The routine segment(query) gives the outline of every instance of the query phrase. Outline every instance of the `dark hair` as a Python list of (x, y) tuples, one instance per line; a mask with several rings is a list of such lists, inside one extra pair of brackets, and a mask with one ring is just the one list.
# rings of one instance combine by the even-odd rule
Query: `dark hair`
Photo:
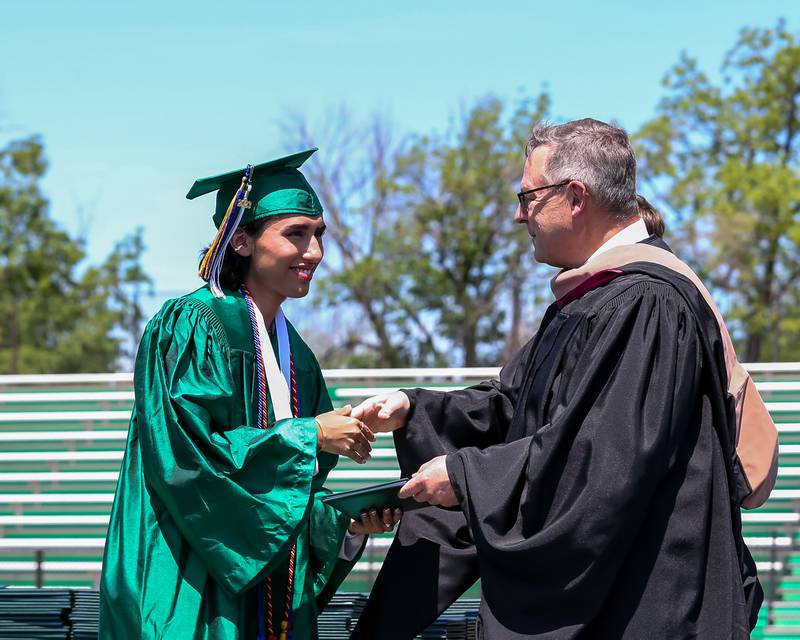
[(639, 209), (639, 213), (647, 228), (648, 234), (662, 238), (665, 231), (665, 222), (659, 211), (641, 195), (637, 194), (636, 199)]
[[(251, 259), (249, 256), (241, 256), (228, 244), (225, 251), (220, 271), (220, 284), (222, 288), (234, 291), (240, 289), (249, 270)], [(263, 218), (241, 226), (248, 236), (253, 237), (259, 236), (268, 222), (269, 218)], [(200, 263), (211, 247), (207, 247), (201, 251), (200, 258)]]

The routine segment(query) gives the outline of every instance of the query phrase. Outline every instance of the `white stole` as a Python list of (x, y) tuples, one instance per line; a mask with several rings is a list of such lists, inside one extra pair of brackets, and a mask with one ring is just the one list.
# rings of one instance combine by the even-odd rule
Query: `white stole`
[(278, 345), (280, 361), (279, 367), (263, 317), (257, 306), (253, 303), (253, 308), (258, 329), (258, 334), (267, 386), (271, 400), (276, 421), (293, 417), (290, 392), (291, 378), (291, 369), (290, 348), (286, 318), (279, 307), (275, 319), (278, 338)]
[[(291, 383), (291, 368), (290, 345), (286, 318), (280, 307), (276, 314), (275, 321), (278, 338), (278, 343), (280, 363), (279, 367), (265, 324), (263, 317), (257, 306), (252, 304), (258, 328), (258, 334), (267, 384), (276, 421), (294, 417), (291, 407), (290, 387)], [(317, 475), (319, 467), (318, 461), (315, 457), (313, 476)]]

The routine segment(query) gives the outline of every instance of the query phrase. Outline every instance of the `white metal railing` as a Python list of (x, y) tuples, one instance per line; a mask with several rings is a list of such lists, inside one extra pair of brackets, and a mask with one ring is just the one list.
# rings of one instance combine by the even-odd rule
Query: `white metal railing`
[(32, 537), (30, 538), (0, 538), (0, 551), (5, 550), (21, 551), (44, 550), (70, 550), (77, 549), (102, 550), (105, 545), (105, 537), (81, 538), (52, 538)]
[(130, 421), (131, 410), (120, 410), (118, 411), (74, 411), (60, 412), (54, 411), (50, 412), (46, 411), (30, 412), (0, 412), (0, 423), (5, 422), (11, 422), (13, 423), (24, 422), (28, 423), (33, 422), (62, 422), (66, 421), (75, 422)]
[[(12, 431), (6, 432), (0, 431), (0, 443), (7, 442), (36, 442), (55, 441), (67, 443), (86, 441), (109, 441), (124, 442), (128, 434), (128, 430), (88, 430), (71, 430), (57, 431), (53, 430), (43, 431)], [(800, 423), (778, 423), (777, 427), (780, 434), (793, 434), (800, 433)], [(796, 449), (799, 445), (781, 445), (781, 452), (788, 455), (799, 453)], [(388, 434), (376, 434), (378, 438), (392, 437)]]
[[(500, 367), (479, 367), (477, 368), (408, 368), (386, 369), (325, 369), (321, 372), (326, 380), (347, 380), (360, 379), (367, 380), (390, 379), (396, 380), (452, 379), (474, 378), (481, 379), (495, 377), (499, 374)], [(36, 386), (59, 385), (102, 384), (106, 383), (117, 384), (133, 384), (133, 373), (109, 373), (107, 374), (45, 374), (23, 375), (0, 375), (0, 386)]]
[(115, 495), (112, 493), (5, 493), (0, 495), (0, 504), (12, 505), (19, 504), (111, 504)]
[[(499, 374), (500, 367), (456, 367), (454, 368), (408, 368), (386, 369), (323, 369), (323, 375), (327, 381), (348, 380), (433, 380), (439, 379), (450, 380), (472, 379), (477, 380), (495, 377)], [(47, 374), (25, 375), (0, 375), (0, 387), (17, 386), (31, 386), (97, 384), (133, 384), (133, 373), (104, 373), (102, 374)], [(773, 362), (771, 363), (744, 363), (743, 366), (751, 373), (796, 373), (800, 375), (800, 362)]]
[[(88, 429), (84, 430), (12, 431), (0, 431), (0, 442), (55, 441), (90, 441), (107, 440), (111, 441), (126, 440), (128, 433), (127, 429), (123, 430), (96, 430)], [(391, 438), (391, 434), (378, 433), (377, 438)], [(800, 432), (800, 422), (797, 426)]]
[(5, 404), (23, 403), (27, 404), (57, 401), (62, 402), (87, 402), (134, 401), (134, 391), (120, 391), (108, 390), (106, 391), (80, 392), (71, 391), (59, 392), (24, 392), (0, 393), (0, 405)]
[[(91, 515), (75, 514), (49, 514), (45, 515), (0, 515), (0, 526), (106, 526), (109, 522), (110, 514)], [(742, 514), (742, 523), (764, 523), (775, 524), (800, 523), (800, 513), (792, 512), (746, 512)]]
[[(119, 471), (45, 471), (43, 472), (0, 472), (0, 483), (43, 483), (66, 482), (117, 482)], [(367, 481), (387, 479), (396, 479), (398, 475), (397, 469), (345, 469), (341, 470), (335, 469), (328, 474), (328, 480), (348, 480), (352, 481), (359, 480)], [(797, 475), (800, 475), (800, 469)]]
[(95, 441), (99, 440), (122, 441), (126, 440), (128, 433), (128, 429), (120, 430), (90, 430), (43, 431), (15, 431), (4, 432), (0, 431), (0, 443), (5, 442), (62, 441)]
[(743, 367), (750, 373), (800, 373), (800, 362), (769, 362), (765, 363), (743, 363)]
[[(0, 423), (16, 423), (23, 422), (27, 423), (44, 422), (93, 422), (126, 421), (130, 420), (131, 410), (97, 410), (95, 411), (26, 411), (0, 412)], [(334, 393), (338, 398), (347, 399), (355, 397), (365, 397), (395, 390), (401, 387), (373, 388), (353, 388), (339, 389)], [(791, 413), (800, 412), (800, 402), (765, 402), (767, 409), (772, 413)], [(458, 387), (432, 387), (421, 385), (417, 388), (439, 391), (452, 391)], [(796, 390), (800, 392), (800, 381), (796, 385)], [(54, 402), (59, 398), (52, 398)]]
[[(27, 504), (36, 505), (62, 505), (97, 504), (110, 505), (114, 498), (114, 493), (109, 492), (103, 493), (68, 493), (64, 492), (50, 493), (32, 493), (0, 493), (0, 505), (23, 505)], [(800, 500), (800, 489), (776, 489), (771, 492), (769, 500), (773, 504), (780, 501), (795, 501)]]
[[(66, 461), (70, 462), (91, 461), (121, 461), (124, 454), (122, 449), (105, 451), (52, 451), (0, 452), (0, 462), (51, 462)], [(395, 458), (394, 450), (373, 448), (370, 454), (371, 458)]]
[(66, 384), (99, 384), (114, 383), (119, 384), (124, 383), (131, 384), (133, 380), (133, 373), (101, 373), (99, 374), (42, 374), (20, 375), (0, 375), (0, 386), (28, 385), (35, 386)]

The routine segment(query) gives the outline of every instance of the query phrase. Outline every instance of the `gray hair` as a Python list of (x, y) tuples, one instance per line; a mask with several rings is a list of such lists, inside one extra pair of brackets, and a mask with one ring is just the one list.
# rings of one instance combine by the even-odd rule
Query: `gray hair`
[(639, 213), (636, 195), (636, 165), (634, 152), (627, 135), (623, 129), (589, 118), (558, 125), (540, 123), (534, 126), (526, 146), (526, 156), (539, 146), (547, 146), (552, 150), (545, 167), (545, 175), (551, 182), (556, 183), (571, 179), (583, 181), (599, 206), (613, 213), (620, 219), (627, 219)]

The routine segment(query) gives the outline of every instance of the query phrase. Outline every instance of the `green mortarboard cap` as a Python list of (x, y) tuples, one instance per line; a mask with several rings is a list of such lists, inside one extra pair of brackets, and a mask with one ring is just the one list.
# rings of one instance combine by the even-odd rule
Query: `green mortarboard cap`
[[(248, 199), (252, 205), (245, 210), (239, 224), (241, 226), (262, 218), (275, 215), (296, 214), (315, 216), (321, 215), (323, 210), (317, 195), (298, 169), (318, 148), (312, 148), (264, 163), (252, 166), (251, 189)], [(215, 213), (213, 217), (214, 224), (219, 227), (233, 198), (240, 186), (246, 169), (241, 169), (197, 180), (186, 195), (188, 200), (217, 190)]]

